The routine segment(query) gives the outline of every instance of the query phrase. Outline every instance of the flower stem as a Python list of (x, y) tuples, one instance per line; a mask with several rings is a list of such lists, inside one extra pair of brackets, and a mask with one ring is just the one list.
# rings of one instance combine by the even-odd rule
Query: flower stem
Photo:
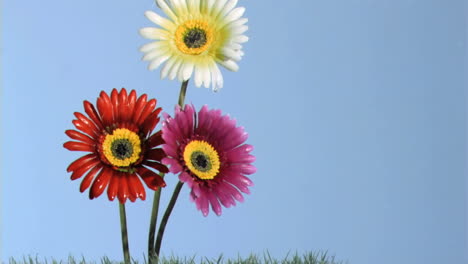
[(176, 186), (174, 190), (173, 194), (167, 208), (161, 221), (161, 223), (158, 232), (155, 247), (155, 253), (159, 258), (159, 254), (161, 246), (163, 236), (165, 228), (169, 218), (177, 199), (181, 189), (183, 185), (183, 183), (179, 181)]
[(184, 104), (185, 97), (188, 84), (189, 80), (187, 80), (182, 83), (180, 92), (179, 97), (178, 103), (181, 108), (183, 108)]
[(125, 204), (119, 202), (121, 230), (122, 240), (122, 244), (125, 264), (130, 264), (130, 256), (128, 240), (127, 227), (126, 219)]
[[(183, 183), (179, 181), (176, 186), (170, 201), (162, 219), (159, 227), (156, 241), (155, 245), (155, 249), (154, 253), (156, 258), (159, 258), (162, 240), (166, 225), (174, 207), (181, 189), (183, 185)], [(182, 83), (179, 95), (178, 105), (183, 109), (185, 97), (189, 80), (187, 80)]]
[[(158, 263), (154, 260), (156, 259), (156, 255), (154, 250), (155, 236), (156, 227), (158, 215), (160, 198), (161, 194), (162, 188), (160, 188), (154, 193), (153, 206), (151, 216), (149, 232), (148, 247), (148, 260), (149, 264)], [(165, 177), (163, 173), (160, 173), (161, 177)]]

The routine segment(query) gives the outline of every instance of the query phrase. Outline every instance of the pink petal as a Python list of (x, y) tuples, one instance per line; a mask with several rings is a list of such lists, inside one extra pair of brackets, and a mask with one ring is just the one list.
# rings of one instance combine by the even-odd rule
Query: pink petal
[(197, 128), (203, 128), (205, 126), (205, 122), (209, 119), (208, 114), (208, 106), (206, 105), (204, 105), (201, 109), (198, 114), (198, 121)]
[(223, 146), (226, 150), (230, 150), (238, 146), (246, 141), (249, 135), (245, 132), (243, 127), (238, 127), (229, 134), (227, 135), (223, 141)]
[(235, 201), (231, 195), (227, 195), (227, 191), (221, 186), (218, 185), (213, 191), (218, 198), (221, 203), (224, 207), (228, 208), (232, 206), (235, 206), (236, 202)]
[(236, 175), (229, 176), (224, 178), (224, 180), (230, 183), (234, 186), (238, 188), (241, 192), (248, 194), (250, 194), (248, 187), (252, 182), (247, 178), (246, 177), (242, 178), (238, 176), (243, 176), (239, 174), (238, 174)]
[(248, 154), (248, 152), (241, 150), (243, 149), (237, 150), (240, 148), (236, 148), (236, 149), (226, 152), (226, 157), (230, 164), (231, 163), (253, 163), (256, 159), (256, 157), (252, 155)]
[(227, 169), (232, 172), (235, 172), (248, 175), (252, 174), (256, 172), (256, 168), (253, 165), (241, 163), (242, 164), (231, 164)]
[(228, 193), (234, 197), (237, 201), (242, 202), (244, 201), (244, 199), (241, 193), (234, 187), (228, 183), (222, 183), (221, 185), (224, 190), (225, 188), (226, 193)]
[(218, 128), (215, 134), (215, 140), (222, 141), (223, 141), (226, 136), (232, 131), (236, 128), (236, 121), (232, 119), (227, 115), (221, 118), (219, 122)]
[(238, 156), (245, 155), (249, 154), (249, 152), (253, 151), (254, 147), (252, 145), (246, 144), (245, 144), (238, 146), (238, 147), (228, 151), (227, 153), (227, 157), (229, 158), (233, 158), (233, 159)]
[(216, 196), (211, 192), (207, 192), (207, 194), (209, 201), (211, 205), (212, 210), (214, 211), (216, 215), (220, 216), (222, 213), (222, 208)]
[(186, 172), (182, 172), (179, 176), (179, 180), (187, 184), (190, 189), (193, 189), (195, 182), (191, 176), (187, 173)]
[(177, 142), (181, 139), (166, 126), (162, 129), (162, 137), (164, 141), (165, 144), (169, 145), (174, 148), (177, 148)]
[(190, 119), (194, 120), (193, 119), (193, 115), (191, 116), (186, 113), (186, 111), (182, 111), (178, 113), (177, 113), (175, 117), (175, 119), (177, 123), (177, 125), (183, 138), (189, 138), (191, 135), (192, 130), (193, 132), (193, 127), (189, 126), (194, 123)]
[(194, 193), (195, 197), (199, 197), (203, 195), (204, 191), (203, 189), (202, 191), (203, 186), (202, 188), (199, 184), (195, 183), (192, 186), (192, 192)]
[(209, 213), (209, 202), (206, 196), (204, 195), (202, 196), (197, 198), (197, 200), (195, 201), (197, 205), (197, 208), (202, 211), (203, 216), (206, 217)]
[(170, 172), (176, 174), (183, 170), (182, 169), (182, 168), (175, 159), (166, 157), (162, 159), (162, 163), (171, 167), (169, 168)]
[(178, 157), (176, 150), (177, 149), (175, 149), (171, 146), (167, 144), (164, 144), (162, 147), (162, 148), (167, 155), (171, 157), (175, 157), (174, 158)]

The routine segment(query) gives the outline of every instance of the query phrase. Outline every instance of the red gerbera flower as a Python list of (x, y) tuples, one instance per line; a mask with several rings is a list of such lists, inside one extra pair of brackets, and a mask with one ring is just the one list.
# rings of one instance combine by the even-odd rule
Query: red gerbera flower
[(161, 135), (161, 131), (151, 134), (160, 119), (158, 116), (162, 108), (156, 108), (156, 99), (146, 100), (148, 95), (144, 94), (138, 98), (134, 89), (127, 96), (127, 92), (123, 87), (120, 92), (113, 88), (110, 98), (103, 90), (97, 100), (97, 111), (91, 102), (84, 101), (84, 108), (87, 116), (77, 112), (73, 113), (77, 119), (71, 121), (78, 130), (69, 130), (65, 132), (71, 139), (77, 140), (64, 143), (65, 148), (72, 151), (85, 151), (90, 153), (78, 159), (70, 164), (66, 171), (72, 172), (71, 179), (75, 180), (86, 174), (80, 186), (81, 193), (91, 186), (88, 198), (93, 199), (101, 195), (107, 186), (108, 199), (112, 201), (117, 196), (121, 204), (128, 198), (133, 202), (138, 198), (145, 200), (146, 195), (145, 190), (139, 178), (140, 177), (150, 189), (155, 190), (166, 185), (163, 179), (153, 169), (165, 173), (169, 172), (167, 167), (160, 163), (165, 154), (163, 150), (157, 147), (164, 143)]

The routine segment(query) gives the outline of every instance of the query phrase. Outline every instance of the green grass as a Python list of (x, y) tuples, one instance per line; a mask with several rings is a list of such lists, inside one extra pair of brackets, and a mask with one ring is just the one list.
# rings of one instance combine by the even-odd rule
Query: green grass
[[(344, 264), (344, 262), (335, 260), (335, 256), (329, 256), (326, 252), (314, 253), (310, 252), (302, 255), (296, 253), (291, 255), (290, 253), (282, 259), (275, 259), (267, 252), (260, 256), (252, 254), (246, 258), (239, 257), (234, 259), (225, 259), (222, 255), (214, 259), (199, 257), (190, 257), (192, 258), (171, 256), (172, 257), (163, 257), (159, 263), (160, 264), (238, 264)], [(28, 256), (30, 257), (24, 257), (20, 260), (16, 260), (12, 258), (9, 259), (9, 264), (89, 264), (93, 263), (98, 264), (120, 264), (124, 262), (110, 260), (108, 257), (104, 257), (99, 261), (91, 261), (87, 260), (83, 257), (79, 258), (70, 257), (66, 260), (44, 259)], [(141, 264), (147, 264), (146, 258)], [(136, 261), (132, 261), (132, 264), (140, 264)]]

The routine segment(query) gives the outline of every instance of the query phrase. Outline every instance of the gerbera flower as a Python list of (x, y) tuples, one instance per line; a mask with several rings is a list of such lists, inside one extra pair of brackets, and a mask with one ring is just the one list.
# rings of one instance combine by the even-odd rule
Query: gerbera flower
[(216, 63), (217, 63), (232, 71), (237, 71), (239, 67), (236, 62), (244, 55), (241, 44), (248, 41), (248, 37), (242, 34), (249, 28), (244, 24), (249, 20), (241, 18), (245, 10), (245, 7), (235, 7), (238, 0), (157, 0), (158, 5), (169, 18), (168, 20), (151, 11), (146, 11), (145, 16), (161, 28), (148, 27), (140, 29), (140, 34), (147, 39), (157, 40), (141, 47), (140, 51), (145, 53), (143, 60), (151, 61), (147, 69), (154, 70), (166, 61), (161, 71), (161, 78), (168, 78), (172, 80), (177, 77), (180, 82), (185, 81), (195, 74), (195, 84), (198, 88), (203, 84), (207, 89), (211, 85), (214, 92), (223, 87), (223, 77)]
[(220, 216), (222, 212), (221, 205), (227, 208), (236, 204), (235, 200), (242, 202), (243, 198), (241, 192), (249, 194), (248, 186), (253, 186), (252, 181), (245, 176), (253, 173), (257, 170), (251, 163), (255, 161), (255, 156), (248, 154), (253, 150), (253, 146), (244, 143), (248, 136), (244, 131), (243, 127), (236, 127), (236, 122), (227, 115), (222, 116), (221, 110), (209, 110), (206, 105), (196, 114), (192, 105), (186, 105), (183, 111), (177, 105), (174, 119), (166, 114), (162, 130), (164, 142), (163, 148), (167, 155), (162, 161), (165, 165), (170, 165), (170, 173), (179, 173), (179, 180), (187, 184), (191, 189), (190, 196), (192, 201), (196, 203), (197, 209), (202, 211), (204, 216), (208, 216), (210, 203), (213, 211)]
[(80, 192), (84, 192), (90, 186), (89, 198), (93, 199), (101, 195), (107, 186), (108, 199), (112, 201), (117, 196), (121, 204), (126, 202), (127, 197), (133, 202), (138, 198), (144, 200), (146, 196), (145, 190), (139, 178), (141, 178), (150, 189), (155, 190), (165, 186), (165, 182), (153, 169), (164, 173), (168, 172), (168, 168), (159, 162), (165, 156), (164, 151), (157, 147), (163, 143), (160, 130), (156, 134), (151, 133), (159, 121), (159, 114), (162, 108), (156, 108), (156, 99), (147, 100), (146, 93), (138, 98), (134, 89), (128, 94), (123, 87), (120, 92), (113, 88), (110, 98), (103, 90), (97, 100), (97, 110), (89, 101), (84, 101), (84, 108), (87, 116), (77, 112), (73, 113), (77, 119), (71, 121), (78, 130), (67, 130), (66, 134), (75, 141), (69, 141), (63, 144), (65, 148), (72, 151), (85, 151), (90, 153), (78, 159), (69, 165), (67, 171), (72, 172), (71, 179), (75, 180), (86, 174), (80, 186)]

